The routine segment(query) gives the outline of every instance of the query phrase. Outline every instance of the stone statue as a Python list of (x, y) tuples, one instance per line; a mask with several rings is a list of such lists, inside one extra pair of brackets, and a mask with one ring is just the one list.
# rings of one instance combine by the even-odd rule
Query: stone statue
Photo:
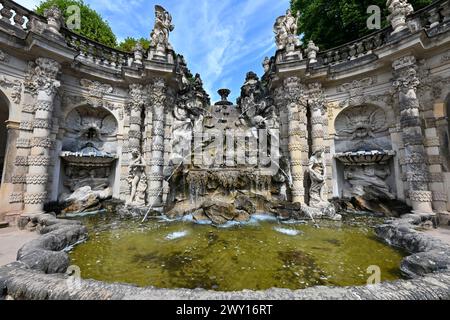
[(317, 54), (319, 50), (319, 49), (311, 39), (308, 44), (308, 46), (306, 50), (306, 54), (308, 55), (309, 63), (312, 64), (317, 62)]
[(145, 205), (145, 192), (147, 188), (147, 180), (145, 172), (145, 168), (146, 164), (140, 153), (136, 148), (131, 152), (132, 158), (129, 167), (129, 174), (128, 179), (131, 189), (131, 194), (129, 199), (127, 202), (128, 205)]
[(286, 15), (277, 18), (274, 28), (275, 37), (278, 50), (286, 49), (288, 56), (294, 54), (296, 47), (301, 45), (300, 39), (299, 39), (297, 34), (298, 30), (299, 11), (296, 16), (293, 16), (291, 10), (287, 10)]
[(269, 57), (265, 57), (265, 58), (262, 64), (265, 73), (269, 72), (270, 68), (270, 61)]
[(308, 167), (308, 172), (311, 180), (311, 184), (309, 193), (310, 199), (310, 207), (323, 207), (328, 204), (328, 200), (324, 200), (325, 175), (324, 150), (318, 149), (313, 155), (310, 159)]
[(409, 4), (407, 0), (387, 0), (387, 6), (390, 13), (387, 19), (391, 23), (393, 30), (392, 34), (395, 34), (407, 28), (406, 17), (414, 12), (413, 5)]
[(44, 11), (44, 17), (48, 19), (47, 20), (48, 30), (55, 34), (61, 36), (60, 32), (61, 28), (64, 24), (63, 16), (61, 10), (55, 6), (52, 7)]
[(141, 65), (142, 65), (143, 55), (143, 49), (144, 51), (142, 44), (138, 41), (133, 49), (134, 59), (134, 63)]
[(172, 48), (169, 42), (169, 36), (170, 32), (174, 30), (174, 26), (172, 23), (172, 16), (162, 7), (157, 5), (155, 8), (155, 23), (154, 28), (151, 34), (151, 46), (156, 49), (156, 53), (159, 55), (165, 56), (167, 50), (171, 50)]

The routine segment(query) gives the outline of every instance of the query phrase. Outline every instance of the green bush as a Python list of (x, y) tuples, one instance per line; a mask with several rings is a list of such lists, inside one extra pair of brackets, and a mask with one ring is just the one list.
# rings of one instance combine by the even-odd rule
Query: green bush
[[(366, 22), (370, 15), (367, 12), (367, 8), (371, 5), (377, 5), (383, 10), (382, 15), (382, 27), (387, 26), (387, 17), (389, 13), (386, 6), (386, 0), (291, 0), (291, 8), (294, 13), (300, 11), (299, 28), (299, 34), (304, 35), (304, 43), (312, 40), (319, 46), (322, 51), (328, 49), (338, 46), (357, 39), (375, 31), (367, 28)], [(416, 11), (433, 2), (433, 0), (409, 0)]]
[(100, 15), (81, 0), (45, 0), (39, 4), (35, 11), (42, 16), (45, 10), (54, 6), (58, 7), (62, 11), (66, 20), (72, 13), (67, 11), (67, 8), (72, 5), (80, 6), (81, 22), (81, 30), (71, 30), (85, 37), (111, 47), (117, 47), (117, 40), (108, 22), (103, 19)]

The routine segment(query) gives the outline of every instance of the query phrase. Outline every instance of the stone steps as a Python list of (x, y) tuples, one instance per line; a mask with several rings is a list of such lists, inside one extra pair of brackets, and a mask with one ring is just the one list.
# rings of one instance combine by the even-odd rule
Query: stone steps
[(9, 222), (5, 221), (0, 221), (0, 229), (9, 227)]

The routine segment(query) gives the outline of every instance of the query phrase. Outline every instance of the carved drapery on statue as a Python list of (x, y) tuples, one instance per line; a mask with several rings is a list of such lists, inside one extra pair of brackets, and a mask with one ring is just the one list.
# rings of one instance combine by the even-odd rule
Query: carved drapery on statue
[(140, 153), (137, 149), (133, 149), (131, 153), (131, 158), (129, 166), (128, 177), (128, 181), (130, 189), (130, 196), (127, 201), (127, 205), (140, 206), (146, 206), (147, 177), (145, 171), (146, 164)]
[(313, 207), (319, 208), (328, 205), (325, 193), (326, 178), (325, 171), (325, 167), (324, 150), (317, 150), (311, 157), (309, 161), (308, 167), (308, 171), (311, 182), (309, 193), (309, 205)]

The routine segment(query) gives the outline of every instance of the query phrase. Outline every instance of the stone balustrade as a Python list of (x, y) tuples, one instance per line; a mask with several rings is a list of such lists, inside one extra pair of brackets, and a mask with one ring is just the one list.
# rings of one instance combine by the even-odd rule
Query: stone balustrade
[(67, 29), (63, 28), (62, 31), (65, 37), (67, 45), (71, 48), (79, 52), (79, 58), (97, 65), (116, 69), (120, 69), (124, 66), (130, 66), (133, 59), (133, 55), (101, 44), (77, 34)]
[[(318, 53), (316, 68), (335, 65), (347, 62), (370, 55), (375, 51), (391, 44), (397, 38), (390, 36), (393, 28), (390, 26), (366, 36), (340, 46)], [(434, 3), (413, 13), (406, 19), (411, 33), (422, 30), (426, 31), (428, 36), (434, 36), (443, 32), (449, 28), (448, 22), (450, 21), (450, 4), (448, 0), (435, 1)], [(305, 56), (303, 60), (308, 60)]]
[(39, 20), (45, 23), (46, 19), (29, 10), (14, 2), (9, 0), (0, 0), (1, 7), (0, 12), (1, 22), (8, 24), (21, 30), (27, 30), (27, 31), (31, 29), (31, 22), (35, 19)]

